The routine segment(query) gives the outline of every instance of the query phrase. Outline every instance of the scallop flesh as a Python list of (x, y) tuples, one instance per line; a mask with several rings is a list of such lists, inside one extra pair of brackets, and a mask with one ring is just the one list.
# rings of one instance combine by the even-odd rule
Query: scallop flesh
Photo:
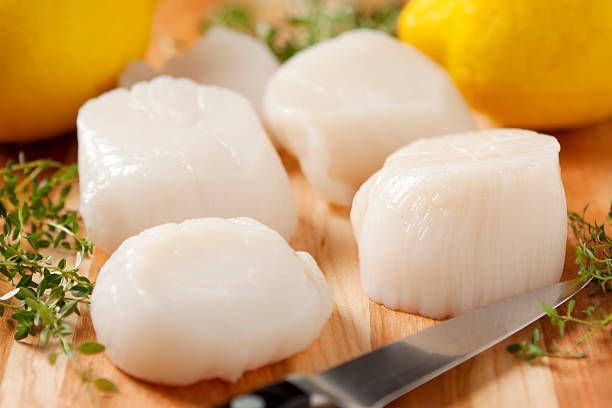
[(293, 235), (297, 225), (297, 213), (292, 189), (285, 169), (249, 103), (244, 97), (230, 90), (198, 84), (188, 79), (158, 77), (151, 81), (138, 83), (131, 90), (115, 89), (87, 102), (80, 110), (77, 120), (79, 150), (78, 155), (82, 214), (91, 238), (97, 247), (108, 253), (113, 251), (127, 238), (155, 225), (202, 217), (251, 217), (277, 230), (287, 239)]
[(566, 239), (566, 205), (558, 158), (560, 147), (555, 138), (529, 131), (512, 129), (499, 129), (464, 133), (416, 141), (392, 154), (386, 161), (384, 167), (363, 184), (354, 198), (351, 219), (359, 251), (360, 270), (364, 292), (374, 300), (389, 307), (436, 318), (459, 314), (504, 298), (557, 282), (563, 270)]
[(220, 26), (213, 26), (207, 30), (203, 36), (183, 54), (169, 59), (160, 73), (155, 73), (154, 69), (143, 63), (137, 61), (128, 65), (120, 77), (119, 84), (124, 87), (130, 87), (138, 81), (149, 80), (155, 76), (163, 74), (179, 77), (186, 77), (203, 84), (219, 86), (233, 90), (243, 95), (250, 101), (258, 115), (263, 119), (262, 108), (264, 90), (269, 80), (279, 67), (279, 63), (276, 57), (265, 44), (256, 38), (241, 32)]
[(302, 51), (285, 63), (270, 80), (264, 98), (264, 110), (269, 126), (280, 143), (298, 158), (302, 169), (316, 192), (323, 198), (338, 205), (349, 206), (356, 190), (366, 179), (382, 166), (385, 158), (396, 149), (418, 138), (474, 129), (474, 124), (468, 107), (448, 74), (434, 62), (415, 48), (381, 32), (361, 29), (348, 32)]
[(246, 218), (227, 219), (204, 218), (153, 227), (125, 241), (101, 269), (91, 300), (92, 318), (98, 340), (106, 346), (106, 353), (112, 362), (128, 374), (147, 381), (171, 385), (188, 385), (204, 379), (219, 378), (234, 382), (243, 372), (283, 359), (309, 347), (328, 319), (333, 307), (332, 290), (309, 253), (294, 251), (277, 232), (252, 219)]

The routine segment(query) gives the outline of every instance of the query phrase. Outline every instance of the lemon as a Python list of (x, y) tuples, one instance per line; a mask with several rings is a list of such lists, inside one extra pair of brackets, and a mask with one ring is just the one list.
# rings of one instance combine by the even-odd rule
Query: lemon
[(155, 0), (57, 0), (51, 1), (29, 0), (2, 0), (0, 4), (0, 141), (7, 142), (29, 141), (54, 135), (73, 129), (78, 109), (86, 100), (114, 86), (116, 78), (128, 61), (142, 57), (147, 47)]
[(406, 5), (399, 17), (398, 32), (400, 39), (419, 48), (447, 69), (469, 103), (502, 125), (532, 128), (557, 128), (578, 126), (603, 119), (612, 115), (612, 2), (608, 0), (414, 0)]

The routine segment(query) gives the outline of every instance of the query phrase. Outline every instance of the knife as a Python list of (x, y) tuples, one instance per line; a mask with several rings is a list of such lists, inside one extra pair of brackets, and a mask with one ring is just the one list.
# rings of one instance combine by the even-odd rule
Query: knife
[(248, 394), (240, 395), (221, 407), (240, 408), (300, 408), (316, 406), (334, 406), (346, 408), (360, 408), (381, 407), (402, 395), (478, 354), (534, 322), (545, 314), (542, 307), (543, 301), (556, 308), (586, 286), (591, 279), (579, 278), (556, 284), (502, 300), (445, 321), (314, 376), (292, 375), (278, 382)]

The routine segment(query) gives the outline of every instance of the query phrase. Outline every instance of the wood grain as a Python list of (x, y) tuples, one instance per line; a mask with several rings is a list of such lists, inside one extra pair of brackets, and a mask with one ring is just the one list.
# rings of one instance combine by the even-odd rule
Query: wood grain
[[(184, 407), (206, 406), (220, 402), (233, 395), (275, 380), (293, 372), (315, 373), (434, 324), (433, 320), (410, 314), (392, 311), (370, 301), (363, 295), (360, 285), (356, 247), (346, 209), (331, 207), (315, 197), (294, 160), (284, 155), (283, 160), (289, 172), (299, 206), (300, 217), (298, 233), (292, 244), (296, 249), (310, 251), (335, 289), (335, 311), (320, 336), (308, 350), (281, 362), (247, 373), (234, 384), (217, 381), (204, 381), (193, 386), (179, 388), (156, 386), (134, 379), (112, 366), (105, 356), (79, 356), (80, 364), (94, 368), (97, 374), (106, 376), (118, 384), (121, 393), (108, 397), (97, 397), (100, 407), (161, 406)], [(505, 351), (505, 345), (527, 338), (534, 327), (539, 327), (549, 348), (557, 330), (544, 319), (508, 340), (421, 387), (395, 402), (391, 406), (466, 407), (581, 407), (605, 407), (612, 404), (612, 398), (608, 391), (608, 374), (612, 365), (612, 338), (608, 335), (597, 336), (587, 342), (583, 350), (589, 354), (588, 359), (566, 361), (552, 360), (532, 365), (522, 362)], [(46, 362), (46, 348), (40, 348), (36, 342), (15, 342), (12, 338), (13, 330), (5, 316), (0, 323), (0, 407), (38, 406), (53, 407), (82, 406), (91, 404), (75, 370), (61, 357), (54, 367)], [(612, 198), (612, 120), (589, 128), (555, 134), (562, 145), (561, 162), (569, 209), (580, 209), (589, 201), (593, 216), (602, 217)], [(26, 148), (31, 158), (46, 154), (65, 161), (74, 160), (76, 141), (69, 135), (61, 139)], [(85, 310), (84, 317), (76, 323), (75, 343), (96, 338), (90, 320)], [(564, 278), (570, 278), (577, 271), (573, 262), (574, 244), (569, 240)], [(90, 262), (90, 276), (94, 278), (107, 256), (97, 251)], [(577, 298), (577, 310), (583, 309), (595, 300), (582, 293)], [(17, 148), (5, 146), (0, 148), (3, 159), (16, 155)], [(584, 334), (584, 329), (570, 326), (568, 341)], [(607, 309), (612, 309), (612, 303), (609, 298), (597, 297)]]
[[(152, 385), (132, 378), (114, 367), (104, 355), (78, 357), (80, 365), (93, 367), (96, 373), (114, 381), (120, 388), (119, 394), (103, 397), (96, 393), (96, 403), (102, 407), (200, 407), (218, 403), (238, 393), (266, 384), (293, 372), (315, 373), (435, 324), (433, 320), (414, 315), (389, 310), (368, 300), (361, 291), (356, 247), (346, 209), (331, 207), (315, 197), (294, 160), (284, 155), (283, 160), (289, 172), (299, 206), (299, 231), (292, 244), (296, 249), (310, 251), (335, 289), (335, 310), (319, 337), (308, 350), (281, 362), (247, 373), (233, 384), (215, 380), (177, 388)], [(612, 369), (612, 335), (599, 335), (587, 341), (583, 349), (590, 357), (582, 360), (545, 360), (532, 366), (517, 359), (505, 351), (505, 345), (526, 339), (535, 327), (541, 329), (546, 346), (550, 348), (557, 332), (544, 318), (500, 344), (404, 396), (390, 405), (397, 407), (612, 407), (608, 376)], [(14, 342), (12, 327), (5, 316), (0, 321), (0, 407), (80, 407), (92, 404), (76, 371), (61, 357), (53, 367), (46, 362), (46, 350), (34, 342)], [(587, 202), (591, 204), (590, 216), (601, 220), (612, 200), (612, 120), (585, 128), (553, 133), (562, 145), (560, 160), (569, 209), (580, 210)], [(0, 161), (16, 157), (18, 150), (25, 150), (29, 159), (48, 156), (71, 163), (76, 159), (76, 141), (73, 133), (55, 140), (28, 146), (0, 146)], [(181, 32), (181, 41), (191, 41), (194, 37), (193, 30), (180, 31), (175, 25), (198, 20), (204, 5), (194, 0), (163, 2), (162, 7), (171, 8), (172, 18), (157, 17), (163, 20), (161, 31), (153, 34), (161, 38), (167, 33)], [(96, 338), (87, 311), (83, 310), (83, 318), (76, 322), (75, 343)], [(582, 310), (597, 299), (607, 310), (612, 310), (612, 299), (598, 296), (594, 300), (583, 293), (577, 297), (577, 310)], [(573, 263), (575, 244), (569, 239), (563, 279), (574, 277), (577, 268)], [(107, 256), (97, 251), (84, 267), (90, 266), (90, 277), (94, 278)], [(585, 329), (569, 326), (567, 342), (584, 334)], [(0, 286), (0, 294), (7, 288)]]

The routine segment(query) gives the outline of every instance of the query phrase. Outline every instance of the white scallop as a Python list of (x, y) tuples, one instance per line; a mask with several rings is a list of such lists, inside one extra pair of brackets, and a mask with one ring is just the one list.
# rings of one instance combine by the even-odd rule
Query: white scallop
[(131, 90), (117, 89), (89, 101), (81, 108), (77, 120), (79, 147), (79, 162), (81, 211), (91, 238), (98, 248), (110, 253), (125, 239), (155, 225), (207, 216), (226, 217), (249, 216), (277, 230), (287, 239), (293, 235), (297, 225), (297, 215), (292, 189), (285, 171), (276, 152), (266, 135), (255, 113), (246, 99), (233, 91), (197, 84), (191, 80), (159, 77), (149, 82), (137, 83)]
[(267, 83), (279, 66), (278, 60), (266, 45), (258, 39), (235, 30), (219, 26), (213, 26), (183, 55), (171, 59), (164, 65), (164, 73), (177, 77), (187, 77), (201, 83), (219, 86), (234, 90), (247, 98), (261, 117), (263, 96)]
[(469, 109), (447, 73), (434, 62), (415, 48), (385, 34), (370, 30), (355, 30), (343, 34), (336, 38), (322, 42), (299, 53), (283, 65), (271, 79), (264, 97), (264, 110), (270, 127), (283, 146), (298, 157), (302, 169), (317, 193), (330, 202), (348, 207), (356, 190), (368, 177), (381, 167), (386, 157), (396, 149), (418, 138), (475, 129)]
[(329, 317), (333, 307), (332, 290), (309, 253), (293, 251), (278, 233), (249, 218), (224, 219), (205, 218), (157, 226), (125, 241), (101, 269), (91, 300), (91, 313), (98, 340), (106, 346), (106, 353), (113, 363), (131, 375), (152, 382), (173, 385), (187, 385), (204, 379), (219, 378), (233, 382), (244, 372), (285, 358), (307, 348), (314, 340)]
[(555, 138), (529, 131), (512, 129), (500, 129), (472, 132), (420, 140), (395, 152), (386, 160), (385, 165), (362, 186), (354, 198), (351, 219), (359, 250), (360, 270), (364, 292), (375, 301), (393, 308), (437, 318), (459, 314), (513, 295), (557, 282), (560, 278), (564, 262), (566, 235), (566, 205), (558, 158), (559, 145)]
[(134, 83), (151, 79), (156, 76), (163, 74), (179, 77), (186, 77), (203, 84), (219, 86), (233, 90), (245, 96), (251, 103), (262, 121), (264, 120), (262, 112), (263, 96), (267, 83), (279, 66), (278, 60), (266, 45), (258, 39), (239, 31), (219, 26), (213, 26), (207, 30), (203, 36), (183, 54), (169, 59), (165, 64), (161, 72), (157, 72), (151, 67), (139, 61), (130, 63), (121, 75), (119, 81), (120, 86), (131, 87)]

